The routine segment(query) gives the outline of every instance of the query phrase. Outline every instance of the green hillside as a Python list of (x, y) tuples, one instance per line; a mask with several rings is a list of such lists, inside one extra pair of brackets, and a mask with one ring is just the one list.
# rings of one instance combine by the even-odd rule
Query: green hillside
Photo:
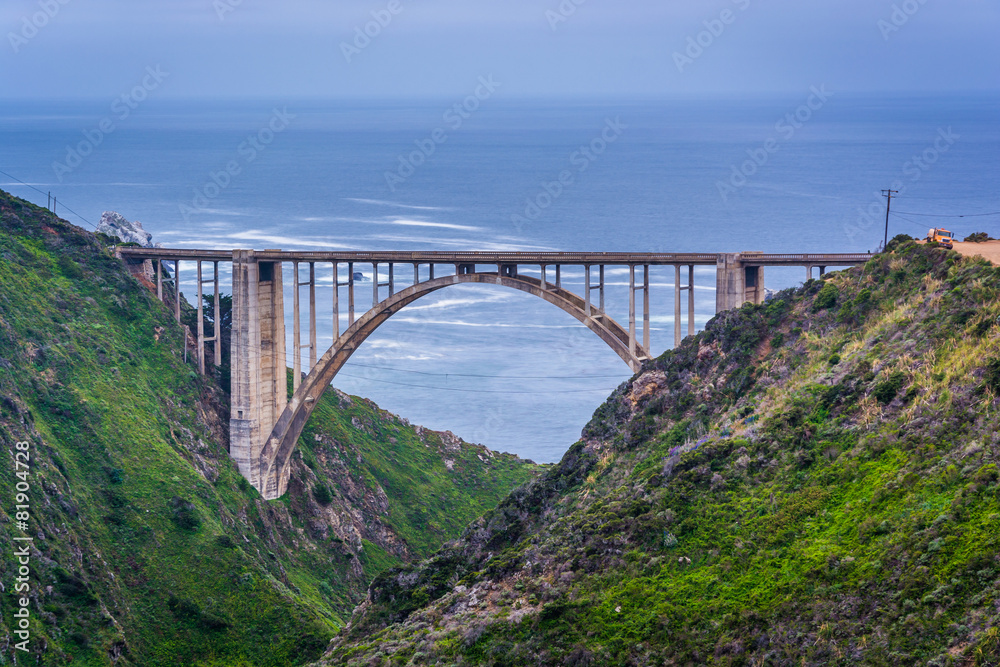
[[(537, 471), (533, 464), (413, 426), (365, 401), (329, 391), (308, 427), (295, 459), (290, 493), (268, 503), (241, 477), (228, 456), (228, 399), (215, 380), (199, 376), (185, 359), (182, 334), (169, 313), (108, 251), (105, 242), (22, 200), (0, 193), (0, 443), (8, 453), (0, 465), (5, 490), (0, 495), (0, 635), (5, 637), (0, 663), (51, 665), (297, 665), (317, 659), (364, 593), (372, 577), (390, 566), (427, 555)], [(27, 532), (17, 525), (14, 451), (25, 441), (30, 455)], [(17, 537), (31, 537), (29, 593), (15, 593)], [(15, 614), (21, 595), (28, 598), (30, 641), (28, 654), (16, 651)]]
[(660, 357), (610, 397), (560, 464), (518, 490), (430, 560), (382, 574), (323, 665), (998, 665), (1000, 657), (1000, 417), (1000, 269), (976, 259), (898, 239), (867, 264), (779, 294), (766, 304), (720, 314), (700, 334)]

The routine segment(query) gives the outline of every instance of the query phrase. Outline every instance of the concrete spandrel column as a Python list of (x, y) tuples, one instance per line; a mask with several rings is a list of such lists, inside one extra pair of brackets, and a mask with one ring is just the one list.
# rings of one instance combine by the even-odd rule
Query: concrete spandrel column
[(309, 373), (316, 366), (318, 350), (316, 304), (316, 280), (315, 263), (310, 261), (309, 266), (310, 285), (309, 286), (310, 309), (309, 324), (309, 344), (310, 348), (309, 365)]
[(214, 339), (214, 364), (217, 369), (222, 365), (222, 352), (221, 319), (222, 321), (221, 308), (220, 279), (219, 270), (219, 263), (217, 260), (214, 264), (214, 331), (213, 335)]
[(196, 262), (197, 266), (196, 308), (197, 316), (196, 328), (197, 348), (197, 353), (199, 373), (202, 375), (206, 375), (205, 348), (204, 321), (203, 284), (202, 262), (200, 260)]
[(694, 335), (696, 330), (695, 319), (695, 294), (694, 290), (695, 276), (695, 269), (694, 265), (689, 265), (688, 278), (688, 336)]
[(299, 264), (297, 261), (292, 263), (294, 276), (293, 283), (293, 376), (293, 391), (297, 391), (301, 381), (301, 333), (300, 310), (300, 289)]
[(643, 270), (643, 346), (648, 355), (650, 352), (651, 319), (650, 306), (650, 265), (644, 265)]

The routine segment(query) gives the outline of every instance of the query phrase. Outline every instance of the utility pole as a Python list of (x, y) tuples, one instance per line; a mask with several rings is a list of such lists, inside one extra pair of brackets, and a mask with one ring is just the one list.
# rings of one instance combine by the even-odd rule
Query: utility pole
[(890, 190), (882, 190), (882, 196), (887, 197), (886, 223), (885, 226), (885, 236), (882, 250), (885, 250), (888, 240), (888, 229), (891, 201), (893, 194), (899, 194), (899, 191), (888, 189)]

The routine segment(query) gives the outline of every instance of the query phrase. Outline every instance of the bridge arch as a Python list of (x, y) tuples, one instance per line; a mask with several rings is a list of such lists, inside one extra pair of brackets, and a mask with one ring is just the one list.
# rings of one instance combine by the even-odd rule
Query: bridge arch
[(318, 361), (291, 398), (278, 418), (260, 453), (259, 468), (264, 488), (260, 490), (266, 499), (279, 498), (285, 493), (289, 478), (291, 456), (304, 427), (318, 403), (319, 398), (357, 349), (390, 317), (418, 299), (453, 285), (464, 284), (486, 284), (499, 285), (537, 296), (569, 313), (597, 335), (637, 373), (650, 353), (635, 341), (630, 342), (629, 332), (606, 314), (595, 309), (588, 316), (584, 300), (571, 292), (527, 276), (471, 272), (445, 276), (418, 283), (388, 297), (356, 320)]

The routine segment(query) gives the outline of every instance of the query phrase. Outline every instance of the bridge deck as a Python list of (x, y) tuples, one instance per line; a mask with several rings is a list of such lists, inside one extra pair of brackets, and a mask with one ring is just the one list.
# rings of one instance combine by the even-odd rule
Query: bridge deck
[[(690, 265), (715, 266), (719, 259), (720, 253), (633, 253), (611, 252), (471, 252), (377, 251), (367, 252), (345, 251), (293, 251), (266, 250), (254, 252), (258, 259), (288, 262), (334, 262), (422, 264), (488, 264), (567, 265)], [(780, 254), (743, 252), (741, 256), (744, 264), (759, 266), (847, 266), (866, 263), (873, 256), (865, 253), (847, 254)], [(137, 260), (232, 261), (233, 251), (192, 249), (142, 248), (129, 247), (119, 249), (122, 256)]]

